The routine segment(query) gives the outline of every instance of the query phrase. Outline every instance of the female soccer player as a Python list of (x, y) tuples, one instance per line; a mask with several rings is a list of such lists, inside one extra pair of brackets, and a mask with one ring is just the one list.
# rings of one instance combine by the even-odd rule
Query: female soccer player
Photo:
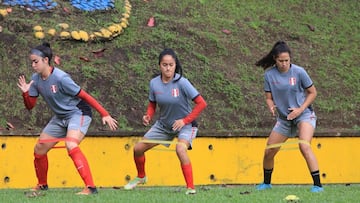
[[(316, 98), (317, 92), (312, 80), (303, 68), (291, 63), (291, 53), (290, 49), (286, 43), (282, 41), (278, 41), (267, 55), (255, 64), (262, 67), (266, 70), (264, 77), (264, 86), (266, 103), (270, 112), (274, 117), (277, 112), (277, 121), (269, 136), (267, 143), (268, 146), (285, 142), (288, 138), (296, 136), (296, 130), (298, 130), (299, 141), (299, 147), (303, 156), (306, 161), (312, 177), (314, 185), (311, 189), (312, 192), (322, 192), (323, 188), (320, 182), (320, 175), (317, 160), (312, 150), (310, 145), (316, 125), (316, 117), (311, 105)], [(274, 165), (274, 158), (281, 147), (268, 147), (265, 151), (263, 160), (264, 182), (256, 187), (259, 190), (269, 189), (272, 187), (271, 182), (271, 177)]]
[(30, 110), (35, 106), (37, 97), (41, 95), (49, 107), (55, 114), (40, 134), (39, 141), (35, 146), (34, 151), (34, 163), (38, 184), (31, 191), (48, 190), (48, 185), (47, 181), (48, 163), (47, 152), (57, 143), (59, 138), (65, 138), (65, 144), (69, 154), (85, 184), (86, 188), (77, 194), (83, 195), (96, 194), (97, 190), (93, 180), (89, 165), (86, 158), (78, 146), (84, 138), (92, 119), (92, 114), (90, 106), (94, 108), (101, 114), (103, 124), (108, 124), (111, 130), (117, 130), (117, 121), (111, 117), (107, 111), (91, 96), (82, 89), (74, 82), (68, 74), (56, 67), (50, 65), (52, 57), (52, 51), (48, 42), (31, 49), (30, 58), (35, 73), (32, 75), (32, 79), (28, 84), (23, 75), (18, 78), (18, 86), (21, 90), (26, 108)]
[[(186, 150), (191, 149), (192, 141), (196, 136), (198, 131), (197, 124), (195, 120), (207, 105), (204, 99), (188, 80), (182, 76), (182, 68), (178, 59), (175, 53), (172, 49), (164, 49), (159, 56), (159, 63), (161, 74), (150, 81), (149, 102), (147, 112), (143, 117), (143, 123), (145, 126), (149, 125), (154, 114), (157, 104), (160, 109), (159, 118), (147, 133), (143, 137), (143, 142), (138, 142), (134, 147), (134, 159), (138, 174), (136, 178), (123, 187), (127, 190), (131, 190), (139, 184), (144, 184), (147, 180), (145, 172), (145, 152), (150, 149), (158, 145), (160, 143), (150, 143), (145, 141), (154, 140), (169, 141), (174, 139), (175, 136), (178, 135), (178, 143), (176, 147), (176, 152), (180, 162), (182, 171), (186, 182), (187, 188), (186, 194), (195, 194), (196, 192), (193, 182), (192, 166)], [(196, 103), (194, 109), (191, 108), (190, 100)]]

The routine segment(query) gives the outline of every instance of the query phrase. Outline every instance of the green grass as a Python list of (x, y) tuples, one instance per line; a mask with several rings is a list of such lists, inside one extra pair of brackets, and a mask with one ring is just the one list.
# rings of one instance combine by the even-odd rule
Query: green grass
[(8, 203), (29, 202), (55, 202), (66, 202), (71, 203), (90, 202), (94, 203), (99, 202), (109, 203), (132, 202), (142, 203), (189, 202), (204, 203), (227, 202), (255, 203), (280, 202), (278, 203), (287, 202), (283, 199), (288, 195), (295, 195), (300, 198), (300, 202), (323, 203), (337, 203), (360, 202), (360, 185), (324, 185), (325, 191), (321, 193), (310, 193), (310, 185), (274, 185), (273, 189), (264, 191), (256, 191), (252, 185), (246, 185), (198, 186), (196, 195), (185, 196), (185, 189), (178, 187), (139, 187), (132, 191), (126, 191), (122, 189), (104, 188), (99, 189), (99, 194), (91, 196), (78, 196), (74, 194), (81, 189), (76, 188), (58, 189), (51, 189), (43, 194), (46, 195), (33, 198), (27, 198), (24, 194), (24, 190), (14, 189), (6, 189), (0, 190), (0, 197)]
[[(47, 38), (54, 50), (55, 54), (62, 58), (61, 68), (70, 73), (76, 82), (96, 97), (113, 116), (121, 118), (122, 130), (130, 130), (145, 131), (141, 123), (141, 116), (146, 109), (147, 93), (149, 81), (154, 73), (159, 72), (157, 56), (164, 47), (171, 47), (176, 51), (183, 66), (185, 77), (189, 78), (209, 104), (199, 119), (202, 131), (217, 131), (256, 130), (263, 127), (271, 129), (273, 120), (265, 106), (263, 91), (263, 72), (261, 68), (253, 66), (255, 62), (268, 52), (274, 43), (280, 39), (288, 42), (293, 51), (293, 63), (303, 66), (310, 74), (319, 93), (314, 105), (319, 120), (317, 129), (322, 130), (333, 128), (358, 130), (360, 121), (358, 108), (360, 100), (360, 90), (358, 61), (360, 41), (360, 2), (356, 0), (342, 1), (338, 0), (308, 1), (293, 0), (285, 1), (210, 0), (152, 1), (133, 0), (129, 28), (119, 36), (111, 41), (86, 43)], [(71, 15), (64, 15), (60, 8), (44, 13), (29, 13), (18, 7), (14, 7), (12, 13), (1, 22), (4, 31), (0, 35), (0, 81), (1, 86), (0, 97), (0, 126), (8, 121), (14, 123), (19, 130), (30, 127), (38, 130), (42, 128), (51, 115), (41, 99), (38, 106), (30, 112), (24, 109), (21, 96), (16, 84), (18, 73), (25, 73), (29, 78), (32, 72), (28, 58), (28, 49), (42, 42), (33, 37), (32, 26), (39, 24), (46, 28), (52, 27), (61, 22), (69, 23), (71, 28), (93, 31), (119, 20), (122, 10), (122, 1), (118, 0), (116, 6), (117, 10), (110, 11), (105, 16), (103, 12), (83, 13), (72, 9), (68, 2), (63, 3), (72, 11)], [(98, 114), (94, 113), (93, 124), (89, 131), (97, 131), (102, 125)], [(91, 51), (106, 47), (104, 58), (95, 58)], [(150, 16), (155, 16), (156, 26), (152, 28), (145, 26)], [(90, 58), (90, 63), (79, 60), (80, 56)], [(223, 28), (232, 31), (229, 35), (222, 33)], [(308, 25), (314, 26), (315, 31), (310, 31)]]

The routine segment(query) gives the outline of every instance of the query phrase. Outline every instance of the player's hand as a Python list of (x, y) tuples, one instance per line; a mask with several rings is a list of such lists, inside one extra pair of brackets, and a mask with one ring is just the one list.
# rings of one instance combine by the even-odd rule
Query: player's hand
[(116, 130), (118, 128), (117, 121), (109, 115), (108, 116), (102, 117), (103, 126), (104, 125), (106, 125), (107, 124), (111, 130)]
[(21, 90), (24, 93), (28, 91), (29, 91), (30, 87), (34, 81), (32, 80), (28, 83), (26, 83), (26, 80), (24, 75), (20, 75), (18, 79), (18, 81), (17, 85)]
[(302, 114), (303, 110), (302, 108), (288, 108), (288, 109), (290, 112), (287, 117), (287, 120), (292, 120), (296, 118), (300, 115)]
[(148, 126), (150, 123), (151, 119), (149, 115), (144, 115), (142, 119), (143, 120), (143, 124), (144, 126)]
[(272, 116), (276, 116), (276, 106), (275, 105), (270, 108), (270, 113), (271, 111)]
[(180, 120), (175, 120), (174, 125), (173, 123), (172, 128), (174, 131), (178, 131), (181, 130), (182, 127), (186, 125), (185, 124), (183, 120), (184, 119), (178, 119)]

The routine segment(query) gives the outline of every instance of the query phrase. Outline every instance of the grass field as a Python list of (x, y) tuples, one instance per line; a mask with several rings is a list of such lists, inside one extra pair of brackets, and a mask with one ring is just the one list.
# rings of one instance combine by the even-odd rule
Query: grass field
[(78, 196), (74, 194), (82, 189), (78, 188), (52, 189), (46, 192), (44, 196), (29, 198), (24, 195), (24, 189), (8, 189), (0, 190), (0, 201), (8, 203), (33, 202), (44, 202), (48, 203), (53, 202), (63, 202), (72, 203), (89, 202), (93, 203), (98, 202), (112, 203), (123, 202), (149, 203), (152, 202), (157, 203), (168, 202), (172, 203), (179, 202), (194, 202), (198, 203), (227, 202), (242, 202), (257, 203), (266, 202), (270, 203), (277, 202), (287, 202), (284, 198), (288, 195), (295, 195), (300, 198), (299, 202), (324, 203), (345, 203), (360, 202), (360, 185), (356, 184), (336, 184), (332, 185), (324, 185), (325, 191), (321, 193), (310, 193), (310, 185), (274, 185), (271, 190), (263, 191), (256, 191), (254, 185), (226, 185), (204, 186), (197, 186), (197, 195), (185, 195), (185, 189), (182, 187), (139, 187), (132, 191), (126, 191), (122, 189), (106, 188), (99, 188), (99, 194), (90, 196)]

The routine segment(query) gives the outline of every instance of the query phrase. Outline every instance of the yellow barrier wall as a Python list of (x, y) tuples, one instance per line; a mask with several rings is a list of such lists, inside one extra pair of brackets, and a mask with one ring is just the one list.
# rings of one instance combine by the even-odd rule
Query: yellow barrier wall
[[(195, 185), (220, 184), (256, 184), (262, 182), (262, 159), (266, 138), (262, 137), (231, 137), (227, 138), (205, 137), (198, 137), (193, 144), (193, 150), (189, 151), (193, 166)], [(133, 160), (132, 152), (134, 144), (141, 138), (136, 136), (120, 137), (88, 137), (81, 144), (81, 148), (87, 157), (93, 173), (95, 185), (105, 187), (122, 186), (136, 175), (136, 169)], [(360, 152), (360, 137), (315, 137), (311, 145), (318, 159), (323, 183), (360, 183)], [(0, 153), (0, 188), (27, 188), (36, 185), (36, 180), (33, 165), (33, 147), (38, 138), (31, 136), (1, 136), (0, 141), (1, 146)], [(167, 148), (159, 146), (146, 153), (146, 170), (148, 178), (148, 186), (161, 186), (185, 185), (179, 162), (173, 147)], [(284, 146), (277, 156), (272, 180), (274, 184), (311, 184), (312, 182), (307, 166), (298, 149), (290, 149), (298, 146), (294, 144)], [(49, 165), (48, 183), (50, 187), (82, 187), (83, 183), (65, 149), (53, 149), (48, 153)]]

